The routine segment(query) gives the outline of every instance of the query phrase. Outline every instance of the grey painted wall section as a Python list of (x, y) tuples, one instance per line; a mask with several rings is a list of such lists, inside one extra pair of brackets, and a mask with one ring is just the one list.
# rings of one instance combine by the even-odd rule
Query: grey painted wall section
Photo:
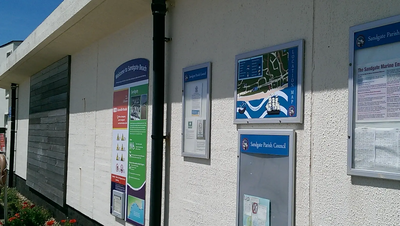
[(68, 124), (69, 80), (70, 57), (65, 57), (31, 77), (30, 90), (29, 124), (27, 174), (27, 185), (36, 190), (62, 207), (65, 203), (65, 189), (67, 144)]

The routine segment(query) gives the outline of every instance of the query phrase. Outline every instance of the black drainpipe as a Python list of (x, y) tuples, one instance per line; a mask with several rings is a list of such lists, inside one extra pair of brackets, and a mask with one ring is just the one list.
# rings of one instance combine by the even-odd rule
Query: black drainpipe
[(15, 140), (15, 125), (16, 105), (16, 98), (17, 100), (16, 94), (17, 84), (13, 83), (11, 85), (11, 125), (10, 144), (10, 149), (9, 168), (9, 187), (14, 187), (14, 158)]
[(165, 0), (152, 0), (151, 8), (153, 15), (153, 85), (152, 89), (153, 91), (152, 114), (152, 133), (151, 170), (150, 205), (150, 226), (161, 226), (161, 214), (162, 192), (162, 178), (163, 156), (163, 134), (164, 130), (163, 126), (164, 102), (164, 83), (165, 51), (165, 23), (166, 7)]

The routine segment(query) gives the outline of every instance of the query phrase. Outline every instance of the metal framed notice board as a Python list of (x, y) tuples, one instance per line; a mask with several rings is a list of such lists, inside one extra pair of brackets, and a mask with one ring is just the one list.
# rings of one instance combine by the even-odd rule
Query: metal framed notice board
[(206, 63), (184, 68), (182, 74), (182, 99), (183, 107), (182, 116), (183, 120), (182, 125), (182, 156), (202, 158), (208, 159), (209, 157), (210, 118), (210, 88), (211, 66), (211, 62)]
[(304, 40), (295, 41), (245, 53), (236, 56), (236, 66), (235, 87), (234, 96), (235, 100), (234, 115), (234, 123), (240, 124), (243, 123), (302, 123), (302, 113), (303, 109), (302, 98), (302, 88), (304, 45)]
[(350, 44), (349, 92), (348, 159), (348, 174), (353, 175), (399, 180), (400, 176), (400, 15), (356, 26), (350, 28), (349, 40)]
[(294, 226), (294, 179), (295, 169), (294, 158), (295, 154), (294, 149), (294, 130), (284, 130), (240, 129), (238, 134), (239, 138), (238, 149), (238, 178), (237, 201), (237, 226), (272, 226), (276, 225), (283, 226)]

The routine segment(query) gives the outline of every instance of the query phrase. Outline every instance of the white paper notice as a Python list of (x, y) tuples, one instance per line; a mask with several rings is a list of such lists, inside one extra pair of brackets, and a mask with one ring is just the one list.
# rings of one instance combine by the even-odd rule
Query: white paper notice
[(199, 82), (197, 82), (196, 87), (195, 85), (194, 90), (192, 96), (192, 116), (201, 116), (202, 112), (201, 113), (202, 107), (202, 93), (203, 89), (202, 85), (203, 85), (201, 81)]
[(357, 128), (355, 129), (354, 140), (354, 163), (356, 168), (370, 168), (374, 166), (375, 156), (375, 129), (371, 128)]
[(395, 129), (375, 129), (375, 155), (376, 153), (375, 164), (376, 168), (390, 169), (391, 168), (397, 168), (398, 160), (398, 139)]
[(365, 65), (357, 66), (356, 81), (356, 121), (400, 121), (400, 64), (395, 59), (382, 62), (378, 62)]
[(400, 156), (400, 129), (384, 128), (356, 128), (354, 136), (354, 164), (355, 168), (364, 169), (387, 170), (392, 172), (396, 172), (399, 168)]

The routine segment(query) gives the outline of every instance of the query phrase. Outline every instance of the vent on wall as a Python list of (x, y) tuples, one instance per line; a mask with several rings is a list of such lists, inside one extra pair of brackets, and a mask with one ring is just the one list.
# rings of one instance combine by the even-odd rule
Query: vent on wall
[(12, 51), (11, 50), (6, 53), (6, 57), (9, 57), (11, 55)]

